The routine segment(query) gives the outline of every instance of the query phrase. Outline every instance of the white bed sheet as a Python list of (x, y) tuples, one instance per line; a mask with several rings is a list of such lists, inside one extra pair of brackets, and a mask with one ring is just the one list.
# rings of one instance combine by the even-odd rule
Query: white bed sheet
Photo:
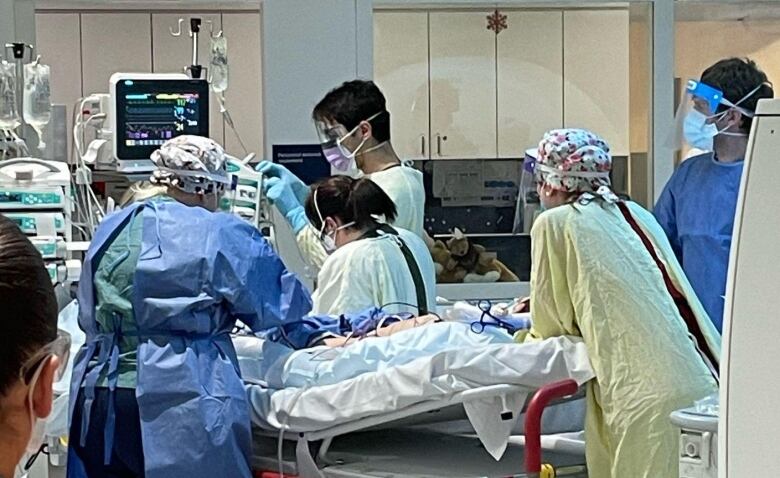
[[(419, 331), (412, 330), (386, 338), (360, 343), (335, 352), (316, 356), (317, 368), (329, 371), (323, 383), (297, 387), (288, 385), (301, 379), (296, 373), (294, 381), (289, 378), (290, 361), (301, 360), (301, 351), (293, 352), (277, 344), (240, 342), (237, 346), (242, 372), (248, 381), (247, 392), (252, 405), (251, 410), (253, 422), (265, 430), (305, 433), (317, 432), (348, 423), (401, 410), (421, 402), (445, 400), (458, 393), (492, 385), (506, 384), (520, 386), (522, 390), (509, 395), (463, 403), (467, 416), (489, 451), (498, 458), (503, 453), (508, 437), (520, 414), (520, 408), (530, 392), (552, 382), (571, 378), (581, 385), (594, 377), (583, 342), (576, 338), (560, 337), (534, 343), (519, 344), (501, 339), (495, 340), (482, 336), (476, 345), (468, 334), (453, 333), (463, 324), (435, 324), (440, 330), (430, 329), (428, 339), (442, 333), (451, 339), (437, 348), (430, 343), (413, 344)], [(385, 353), (389, 349), (400, 351), (405, 348), (396, 345), (410, 343), (417, 346), (408, 361), (396, 355), (366, 367), (366, 357), (376, 357), (377, 353), (367, 353), (364, 347), (377, 347)], [(343, 366), (335, 363), (347, 355), (359, 364), (353, 377), (331, 383), (334, 376), (344, 376)], [(514, 417), (510, 422), (499, 418), (504, 411), (513, 411)]]

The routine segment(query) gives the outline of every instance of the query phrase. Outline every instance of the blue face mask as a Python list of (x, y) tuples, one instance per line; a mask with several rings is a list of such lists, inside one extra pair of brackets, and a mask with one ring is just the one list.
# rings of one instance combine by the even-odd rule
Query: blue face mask
[(699, 111), (693, 109), (686, 115), (683, 126), (683, 131), (686, 141), (695, 148), (705, 151), (713, 151), (713, 139), (720, 132), (714, 123), (707, 124), (708, 117)]

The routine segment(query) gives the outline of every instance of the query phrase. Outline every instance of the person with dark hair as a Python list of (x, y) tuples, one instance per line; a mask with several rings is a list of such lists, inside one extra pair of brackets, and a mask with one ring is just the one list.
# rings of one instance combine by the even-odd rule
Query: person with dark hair
[[(345, 83), (331, 91), (315, 106), (312, 114), (325, 157), (334, 169), (347, 173), (359, 171), (378, 185), (394, 202), (398, 213), (392, 225), (412, 232), (425, 241), (430, 241), (423, 227), (425, 199), (422, 173), (399, 159), (391, 144), (390, 113), (386, 109), (386, 100), (379, 88), (372, 81), (354, 80)], [(302, 208), (310, 189), (283, 166), (264, 161), (259, 164), (258, 170), (273, 179), (266, 182), (266, 193), (287, 219), (292, 227), (301, 252), (314, 267), (319, 268), (327, 257), (316, 236), (316, 228), (311, 227)], [(297, 200), (286, 202), (280, 199), (282, 186), (291, 188), (295, 192), (294, 196), (286, 195)]]
[(157, 168), (150, 179), (158, 193), (154, 197), (132, 203), (101, 221), (85, 257), (79, 288), (79, 324), (87, 336), (75, 362), (70, 392), (71, 402), (68, 478), (136, 477), (159, 478), (177, 477), (200, 478), (222, 476), (251, 478), (251, 437), (249, 407), (230, 334), (238, 320), (256, 332), (301, 319), (311, 308), (311, 298), (301, 283), (287, 269), (258, 230), (234, 215), (216, 212), (219, 195), (229, 183), (224, 149), (209, 138), (185, 135), (167, 141), (151, 158)]
[(329, 254), (318, 276), (318, 287), (313, 296), (313, 314), (336, 314), (359, 312), (375, 306), (389, 312), (408, 312), (422, 316), (435, 309), (435, 270), (431, 255), (423, 241), (416, 235), (406, 230), (388, 226), (396, 218), (397, 209), (390, 197), (369, 178), (356, 179), (346, 176), (335, 176), (314, 184), (305, 204), (305, 212), (324, 248)]
[(53, 382), (58, 380), (67, 362), (70, 343), (68, 334), (57, 329), (58, 308), (53, 287), (40, 254), (15, 223), (0, 214), (0, 308), (3, 312), (0, 322), (0, 477), (13, 478), (25, 453), (38, 453), (43, 443), (43, 420), (50, 414), (53, 398)]
[(679, 115), (684, 122), (682, 131), (687, 142), (693, 147), (706, 152), (685, 160), (675, 172), (667, 184), (654, 209), (654, 214), (664, 230), (693, 287), (718, 330), (722, 330), (725, 290), (736, 205), (752, 119), (759, 99), (773, 97), (773, 88), (766, 75), (750, 59), (728, 58), (717, 62), (702, 73), (700, 81), (688, 81), (688, 100), (680, 106), (688, 109), (685, 115)]

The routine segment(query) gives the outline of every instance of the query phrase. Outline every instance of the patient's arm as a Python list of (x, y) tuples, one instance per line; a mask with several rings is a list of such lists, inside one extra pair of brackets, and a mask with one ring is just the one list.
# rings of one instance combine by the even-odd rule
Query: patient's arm
[[(369, 333), (366, 337), (384, 337), (392, 335), (402, 331), (426, 325), (440, 320), (438, 316), (430, 315), (431, 314), (422, 316), (396, 322), (376, 330)], [(331, 336), (323, 339), (322, 343), (329, 347), (341, 347), (356, 342), (360, 338), (354, 337)]]

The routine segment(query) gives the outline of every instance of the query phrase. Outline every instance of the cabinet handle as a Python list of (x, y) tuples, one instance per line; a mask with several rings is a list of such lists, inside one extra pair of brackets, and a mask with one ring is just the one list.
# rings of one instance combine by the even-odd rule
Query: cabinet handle
[(424, 157), (425, 157), (426, 153), (425, 142), (426, 144), (426, 139), (424, 134), (422, 135), (421, 136), (421, 156)]
[(441, 135), (439, 134), (436, 135), (437, 143), (437, 154), (438, 156), (442, 156), (441, 145), (442, 147)]

